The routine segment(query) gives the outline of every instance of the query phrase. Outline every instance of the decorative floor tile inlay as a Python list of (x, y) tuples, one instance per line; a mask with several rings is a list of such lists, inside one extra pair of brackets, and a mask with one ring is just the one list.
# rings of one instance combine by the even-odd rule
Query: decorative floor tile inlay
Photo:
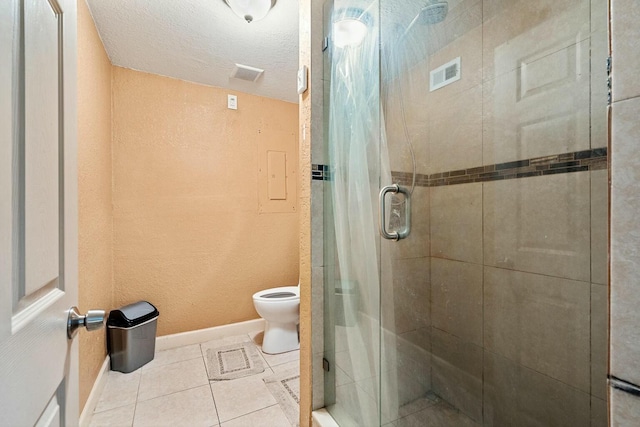
[(239, 348), (230, 350), (220, 351), (217, 353), (219, 366), (220, 366), (220, 373), (224, 374), (243, 370), (250, 369), (249, 359), (246, 350), (243, 348)]
[(206, 362), (208, 375), (210, 380), (227, 380), (239, 378), (264, 372), (265, 369), (258, 349), (254, 343), (250, 342), (243, 342), (241, 343), (228, 345), (215, 348), (210, 348), (206, 350)]
[(299, 402), (300, 398), (299, 373), (299, 369), (292, 369), (271, 376), (264, 379), (265, 384), (277, 401), (289, 420), (294, 425), (299, 425)]
[(299, 404), (299, 381), (300, 375), (294, 375), (296, 376), (291, 376), (280, 381), (281, 384), (289, 394), (295, 401), (295, 402)]

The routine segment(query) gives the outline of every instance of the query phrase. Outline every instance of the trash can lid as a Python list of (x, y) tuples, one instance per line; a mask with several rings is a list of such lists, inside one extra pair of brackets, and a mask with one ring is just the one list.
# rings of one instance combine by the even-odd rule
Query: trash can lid
[(111, 311), (107, 322), (107, 326), (112, 326), (128, 328), (141, 324), (158, 316), (159, 313), (155, 306), (146, 301), (140, 301)]

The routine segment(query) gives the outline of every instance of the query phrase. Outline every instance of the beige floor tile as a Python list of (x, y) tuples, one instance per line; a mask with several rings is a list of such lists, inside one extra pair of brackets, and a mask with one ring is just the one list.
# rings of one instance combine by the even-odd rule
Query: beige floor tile
[(417, 412), (419, 412), (437, 403), (436, 402), (425, 397), (420, 397), (415, 400), (401, 406), (398, 413), (399, 417), (403, 417), (408, 416)]
[(206, 358), (206, 352), (207, 348), (214, 348), (220, 346), (225, 346), (227, 345), (245, 342), (253, 342), (258, 348), (260, 354), (267, 368), (268, 364), (264, 358), (264, 354), (261, 349), (264, 330), (260, 329), (247, 334), (238, 336), (225, 338), (220, 340), (216, 340), (201, 344), (202, 349), (202, 353)]
[[(264, 330), (258, 330), (260, 331), (255, 331), (248, 334), (250, 339), (258, 348), (263, 361), (266, 368), (270, 367), (270, 365), (266, 359), (267, 354), (262, 351), (262, 345), (264, 334)], [(278, 356), (277, 354), (273, 356)]]
[(199, 358), (170, 364), (146, 370), (143, 371), (140, 383), (140, 389), (137, 400), (142, 401), (188, 389), (208, 384), (208, 379), (203, 359)]
[(298, 370), (299, 372), (300, 364), (299, 360), (294, 360), (289, 362), (288, 362), (274, 366), (272, 369), (274, 373), (278, 373), (288, 371)]
[[(264, 371), (260, 373), (254, 375), (259, 375), (263, 377), (269, 375), (273, 372), (264, 358), (264, 354), (258, 349), (257, 354), (259, 355), (259, 359), (262, 364)], [(210, 348), (216, 348), (220, 345), (213, 345), (210, 347), (202, 347), (202, 351), (205, 363), (205, 368), (208, 370), (212, 368), (211, 365), (207, 365), (207, 353)], [(247, 341), (239, 341), (238, 343), (249, 342)], [(226, 345), (233, 345), (234, 343), (229, 344), (223, 344)]]
[(109, 371), (107, 381), (102, 393), (99, 401), (94, 412), (101, 412), (107, 410), (132, 404), (136, 402), (142, 371), (138, 370), (131, 373), (125, 374), (114, 371)]
[(291, 426), (286, 416), (277, 404), (242, 416), (221, 424), (224, 427), (287, 427)]
[(275, 355), (263, 353), (262, 354), (264, 358), (270, 367), (272, 367), (293, 361), (299, 360), (300, 356), (300, 350), (295, 350), (297, 351), (292, 351), (284, 353), (276, 354)]
[(265, 385), (261, 374), (252, 376), (228, 381), (223, 381), (211, 382), (211, 387), (219, 417), (221, 423), (273, 405), (277, 403)]
[(200, 344), (202, 350), (202, 354), (206, 356), (206, 349), (219, 347), (234, 344), (250, 341), (252, 340), (249, 334), (243, 334), (235, 336), (223, 338), (213, 340)]
[(134, 426), (138, 427), (147, 426), (151, 427), (164, 426), (199, 426), (206, 427), (218, 425), (218, 419), (211, 391), (208, 385), (199, 387), (163, 396), (138, 403), (135, 413)]
[(441, 401), (436, 404), (432, 405), (421, 411), (412, 414), (406, 417), (397, 420), (395, 425), (399, 427), (421, 427), (426, 425), (443, 426), (454, 426), (458, 427), (473, 426), (479, 425), (445, 402)]
[(202, 357), (201, 349), (199, 344), (190, 345), (156, 352), (153, 360), (144, 366), (142, 369), (145, 370), (181, 361), (199, 358)]
[(89, 427), (117, 427), (132, 426), (136, 404), (131, 404), (129, 405), (113, 409), (98, 413), (94, 413), (90, 422)]

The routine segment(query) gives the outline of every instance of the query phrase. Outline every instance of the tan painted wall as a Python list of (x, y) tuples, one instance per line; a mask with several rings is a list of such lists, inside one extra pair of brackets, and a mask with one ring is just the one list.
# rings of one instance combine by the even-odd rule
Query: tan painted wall
[[(121, 68), (113, 67), (114, 275), (115, 281), (115, 304), (120, 305), (143, 299), (151, 302), (159, 308), (158, 336), (243, 321), (259, 317), (253, 307), (252, 294), (260, 289), (298, 284), (298, 222), (297, 180), (297, 139), (298, 105), (237, 92), (239, 110), (228, 110), (226, 104), (228, 91)], [(259, 166), (268, 149), (281, 149), (283, 144), (287, 147), (289, 212), (275, 213), (259, 213)]]
[[(78, 128), (79, 258), (79, 307), (82, 313), (89, 309), (111, 309), (113, 305), (113, 237), (111, 138), (111, 89), (112, 67), (97, 33), (85, 0), (78, 0)], [(106, 354), (105, 332), (101, 331), (90, 333), (84, 331), (79, 334), (80, 357), (80, 409), (84, 406)]]

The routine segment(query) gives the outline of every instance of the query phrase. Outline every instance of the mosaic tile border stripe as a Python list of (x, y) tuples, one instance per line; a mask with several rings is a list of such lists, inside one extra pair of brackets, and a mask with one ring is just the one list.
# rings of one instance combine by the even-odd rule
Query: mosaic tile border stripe
[(312, 164), (312, 168), (311, 173), (312, 180), (329, 180), (329, 169), (328, 165), (320, 164)]
[[(523, 178), (556, 174), (607, 169), (607, 147), (534, 158), (452, 171), (430, 174), (416, 174), (416, 186), (431, 187), (479, 182), (488, 182), (500, 180)], [(313, 164), (312, 169), (312, 180), (330, 180), (329, 165)], [(413, 173), (393, 171), (392, 176), (393, 182), (403, 185), (411, 185)]]

